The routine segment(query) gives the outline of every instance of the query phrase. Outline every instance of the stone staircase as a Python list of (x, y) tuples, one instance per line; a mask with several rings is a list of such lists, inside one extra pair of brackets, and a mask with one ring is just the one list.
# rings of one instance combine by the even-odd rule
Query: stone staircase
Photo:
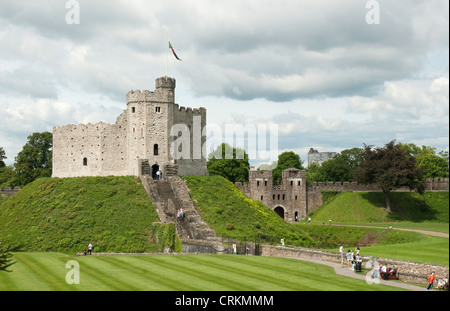
[[(175, 223), (178, 236), (182, 239), (207, 240), (217, 240), (215, 231), (210, 228), (201, 218), (194, 206), (188, 189), (183, 179), (178, 176), (169, 175), (166, 168), (166, 173), (163, 180), (156, 181), (147, 175), (141, 176), (142, 182), (162, 222), (167, 223)], [(181, 207), (185, 214), (185, 220), (178, 222), (176, 219), (177, 212)]]

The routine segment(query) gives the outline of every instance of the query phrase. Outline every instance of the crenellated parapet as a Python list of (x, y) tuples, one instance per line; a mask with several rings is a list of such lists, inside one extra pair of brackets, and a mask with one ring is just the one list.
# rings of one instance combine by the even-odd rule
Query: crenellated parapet
[(126, 98), (127, 104), (143, 102), (156, 103), (174, 103), (174, 99), (175, 79), (168, 77), (162, 77), (155, 80), (155, 86), (156, 88), (154, 92), (147, 90), (139, 91), (141, 90), (131, 90), (126, 94)]

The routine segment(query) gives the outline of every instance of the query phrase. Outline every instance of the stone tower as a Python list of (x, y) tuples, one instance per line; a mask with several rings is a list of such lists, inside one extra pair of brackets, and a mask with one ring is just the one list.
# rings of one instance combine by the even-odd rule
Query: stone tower
[(196, 109), (181, 107), (174, 103), (176, 80), (169, 77), (162, 77), (155, 80), (155, 92), (137, 90), (128, 92), (126, 96), (126, 109), (117, 119), (116, 124), (108, 124), (101, 122), (96, 124), (59, 126), (53, 129), (53, 177), (59, 177), (125, 175), (155, 174), (158, 169), (166, 173), (181, 175), (207, 175), (206, 160), (200, 151), (207, 138), (201, 134), (206, 124), (206, 108)]

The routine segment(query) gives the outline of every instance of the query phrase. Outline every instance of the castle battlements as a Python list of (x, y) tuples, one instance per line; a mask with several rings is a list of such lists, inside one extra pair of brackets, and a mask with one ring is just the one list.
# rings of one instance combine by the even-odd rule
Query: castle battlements
[(155, 88), (156, 88), (154, 92), (147, 90), (139, 91), (141, 90), (131, 90), (126, 94), (126, 98), (127, 104), (134, 103), (144, 102), (169, 103), (174, 103), (174, 99), (175, 79), (168, 77), (163, 77), (155, 79)]

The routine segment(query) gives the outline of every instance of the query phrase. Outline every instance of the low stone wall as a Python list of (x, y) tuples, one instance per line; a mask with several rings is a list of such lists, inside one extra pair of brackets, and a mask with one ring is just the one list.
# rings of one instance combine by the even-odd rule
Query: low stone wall
[(198, 240), (190, 239), (182, 239), (182, 252), (190, 254), (231, 254), (229, 246), (219, 241)]
[[(437, 279), (441, 278), (449, 274), (449, 266), (422, 263), (418, 263), (406, 261), (387, 258), (376, 257), (375, 259), (380, 263), (389, 266), (393, 265), (398, 268), (399, 276), (399, 280), (423, 285), (427, 285), (427, 278), (433, 270), (434, 271)], [(338, 252), (330, 252), (319, 250), (296, 247), (274, 246), (270, 246), (264, 245), (262, 249), (262, 256), (282, 257), (297, 258), (314, 259), (333, 262), (340, 263), (340, 258)], [(367, 262), (371, 258), (368, 256), (362, 256), (363, 262)]]
[(10, 187), (6, 187), (2, 189), (0, 187), (0, 196), (6, 198), (7, 198), (19, 192), (21, 189), (20, 187), (16, 187), (12, 188)]

